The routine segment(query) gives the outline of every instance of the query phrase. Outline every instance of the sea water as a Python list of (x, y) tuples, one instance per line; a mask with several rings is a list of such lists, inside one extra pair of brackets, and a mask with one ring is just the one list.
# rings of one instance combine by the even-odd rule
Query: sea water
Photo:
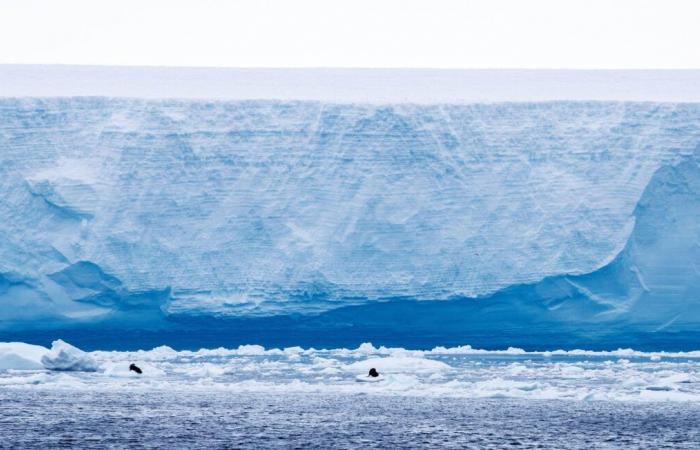
[[(245, 448), (269, 447), (398, 448), (405, 447), (490, 448), (697, 448), (700, 444), (700, 352), (642, 352), (626, 349), (605, 352), (579, 351), (528, 352), (516, 348), (500, 351), (484, 351), (467, 346), (420, 351), (362, 345), (354, 349), (268, 349), (255, 345), (194, 351), (176, 351), (168, 347), (132, 352), (89, 352), (99, 369), (92, 371), (7, 370), (0, 372), (0, 447), (48, 447)], [(384, 378), (377, 383), (357, 383), (374, 366)], [(129, 364), (136, 363), (144, 373), (140, 375), (129, 371)]]
[(699, 403), (646, 403), (603, 401), (583, 401), (415, 397), (321, 393), (280, 395), (268, 392), (242, 392), (144, 390), (100, 393), (78, 389), (56, 390), (20, 388), (0, 391), (0, 447), (7, 448), (307, 448), (548, 448), (556, 449), (631, 448), (698, 448), (700, 444), (700, 427), (697, 420), (700, 410)]

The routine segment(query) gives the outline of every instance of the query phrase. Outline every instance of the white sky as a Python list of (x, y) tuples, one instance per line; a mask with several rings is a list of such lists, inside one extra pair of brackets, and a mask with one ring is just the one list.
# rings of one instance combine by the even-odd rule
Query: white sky
[(0, 0), (0, 63), (264, 67), (569, 68), (700, 68), (700, 1), (693, 0), (485, 0), (191, 0)]

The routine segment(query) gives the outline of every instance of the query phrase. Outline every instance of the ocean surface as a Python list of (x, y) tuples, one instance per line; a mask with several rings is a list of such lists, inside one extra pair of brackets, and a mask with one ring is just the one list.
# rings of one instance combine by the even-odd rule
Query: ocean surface
[[(62, 357), (65, 370), (29, 369), (0, 369), (0, 448), (436, 448), (698, 448), (700, 442), (700, 352), (644, 352), (628, 349), (611, 351), (561, 350), (531, 353), (516, 347), (494, 352), (465, 346), (449, 348), (439, 347), (423, 351), (372, 346), (368, 342), (354, 349), (270, 348), (254, 345), (181, 352), (164, 346), (145, 351), (82, 351), (56, 342), (52, 350), (10, 343), (10, 351), (31, 359), (27, 347), (55, 358), (60, 347), (69, 352)], [(375, 367), (382, 376), (370, 383), (366, 373)], [(143, 370), (140, 375), (128, 370), (132, 362)], [(6, 350), (5, 364), (17, 363)], [(68, 365), (71, 360), (81, 361), (81, 366)]]
[(527, 449), (698, 448), (700, 444), (700, 403), (665, 403), (641, 404), (632, 402), (532, 400), (516, 399), (432, 398), (336, 394), (298, 394), (144, 391), (99, 393), (80, 390), (11, 389), (0, 391), (0, 448), (339, 448), (512, 448)]

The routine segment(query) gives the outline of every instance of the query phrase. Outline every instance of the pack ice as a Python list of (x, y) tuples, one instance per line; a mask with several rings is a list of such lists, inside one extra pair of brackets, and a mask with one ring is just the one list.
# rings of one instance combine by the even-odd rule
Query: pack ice
[(638, 323), (650, 330), (697, 325), (700, 318), (700, 104), (614, 101), (497, 102), (485, 103), (369, 103), (280, 100), (168, 100), (96, 97), (0, 98), (0, 327), (29, 327), (36, 324), (87, 323), (108, 318), (147, 325), (170, 315), (257, 317), (287, 314), (318, 314), (343, 306), (389, 301), (473, 298), (485, 305), (505, 303), (509, 316), (540, 311), (557, 322)]
[(17, 342), (0, 342), (0, 370), (36, 370), (47, 369), (57, 371), (94, 371), (98, 370), (98, 364), (91, 355), (59, 339), (53, 342), (51, 349), (40, 346)]

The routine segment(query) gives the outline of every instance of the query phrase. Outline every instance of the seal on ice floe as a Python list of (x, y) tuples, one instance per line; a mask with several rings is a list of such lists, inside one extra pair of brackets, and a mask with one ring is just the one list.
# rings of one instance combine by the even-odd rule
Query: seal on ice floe
[(142, 374), (142, 370), (139, 367), (132, 363), (129, 367), (129, 370), (132, 371), (136, 372), (138, 374)]
[(361, 382), (378, 382), (384, 380), (384, 377), (381, 376), (375, 368), (371, 368), (369, 371), (368, 375), (365, 376), (359, 375), (356, 377), (356, 381)]

